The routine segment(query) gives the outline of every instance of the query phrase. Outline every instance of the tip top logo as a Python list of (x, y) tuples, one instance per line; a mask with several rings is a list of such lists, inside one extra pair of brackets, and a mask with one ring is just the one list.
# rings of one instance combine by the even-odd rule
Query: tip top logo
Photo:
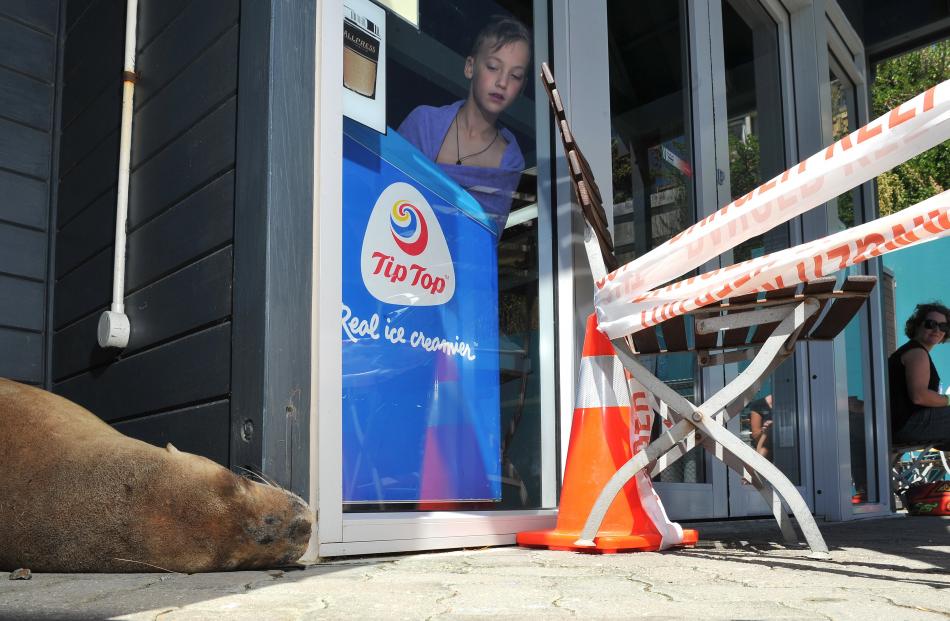
[(387, 187), (379, 196), (367, 223), (361, 253), (361, 274), (367, 290), (377, 299), (386, 303), (410, 306), (433, 306), (447, 303), (454, 296), (455, 284), (454, 265), (441, 227), (431, 207), (418, 190), (407, 183), (397, 182)]
[(403, 200), (397, 200), (393, 205), (390, 220), (392, 236), (398, 247), (410, 256), (419, 256), (425, 249), (428, 242), (428, 227), (425, 219), (415, 205)]

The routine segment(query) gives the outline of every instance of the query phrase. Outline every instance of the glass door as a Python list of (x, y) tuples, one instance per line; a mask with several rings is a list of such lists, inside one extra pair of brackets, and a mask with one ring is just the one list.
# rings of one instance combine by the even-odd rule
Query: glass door
[[(878, 502), (874, 469), (868, 470), (868, 464), (873, 462), (875, 441), (873, 395), (865, 388), (870, 385), (869, 320), (869, 306), (864, 305), (845, 329), (843, 337), (846, 363), (846, 378), (849, 430), (849, 452), (851, 463), (850, 497), (853, 505)], [(829, 76), (831, 99), (832, 134), (829, 144), (857, 129), (856, 87), (832, 54), (829, 59)], [(864, 222), (862, 191), (859, 187), (838, 197), (829, 213), (832, 220), (829, 227), (831, 231), (843, 230)], [(850, 274), (867, 274), (867, 264), (860, 264), (839, 273), (839, 281)]]
[[(858, 311), (834, 345), (844, 365), (838, 364), (845, 381), (837, 382), (836, 402), (847, 405), (846, 421), (847, 455), (850, 459), (850, 479), (840, 481), (842, 517), (847, 518), (848, 504), (852, 515), (875, 513), (887, 510), (888, 499), (886, 492), (888, 484), (880, 456), (886, 454), (882, 432), (884, 421), (883, 391), (879, 388), (883, 381), (881, 339), (873, 319), (878, 301), (874, 297)], [(824, 144), (831, 144), (854, 131), (869, 120), (863, 54), (860, 43), (838, 10), (830, 5), (827, 17), (829, 98), (824, 102), (830, 122), (824, 125)], [(874, 217), (873, 194), (869, 183), (841, 195), (830, 205), (828, 229), (831, 234), (863, 223)], [(878, 259), (848, 268), (838, 274), (839, 281), (851, 274), (870, 275), (879, 274)]]
[[(764, 182), (781, 173), (791, 164), (789, 143), (791, 136), (786, 121), (791, 88), (783, 64), (788, 57), (788, 15), (780, 4), (748, 0), (717, 0), (721, 14), (721, 73), (714, 69), (714, 89), (722, 89), (717, 99), (723, 111), (717, 118), (717, 124), (725, 123), (725, 144), (719, 147), (720, 160), (727, 158), (718, 168), (725, 172), (720, 194), (720, 204), (725, 204), (747, 194)], [(742, 412), (729, 423), (729, 428), (759, 453), (774, 463), (795, 485), (803, 486), (800, 399), (797, 377), (798, 357), (793, 355), (765, 380), (759, 391)], [(721, 258), (723, 266), (757, 257), (789, 247), (793, 241), (789, 224), (785, 223), (740, 244)], [(729, 516), (770, 515), (771, 510), (751, 486), (745, 485), (736, 473), (729, 472)], [(743, 370), (748, 363), (727, 366), (726, 375), (730, 379)]]
[[(705, 36), (705, 20), (696, 18), (697, 8), (689, 3), (660, 0), (632, 3), (622, 0), (607, 0), (610, 113), (610, 144), (613, 210), (612, 220), (616, 253), (623, 264), (655, 248), (698, 220), (697, 197), (703, 193), (702, 182), (694, 172), (704, 150), (704, 137), (697, 134), (708, 125), (694, 116), (708, 113), (710, 92), (690, 84), (691, 64), (704, 62), (694, 57), (705, 48), (690, 42)], [(698, 447), (657, 475), (656, 486), (672, 519), (724, 516), (724, 467)], [(657, 355), (643, 362), (660, 378), (694, 403), (702, 400), (705, 379), (693, 353)], [(652, 434), (660, 434), (658, 417)]]
[[(612, 220), (616, 250), (623, 263), (642, 255), (682, 230), (787, 169), (797, 156), (792, 98), (790, 16), (778, 0), (706, 0), (698, 2), (651, 1), (635, 3), (606, 0), (610, 133), (600, 139), (610, 147)], [(730, 429), (775, 463), (802, 490), (810, 504), (811, 460), (804, 409), (803, 363), (797, 354), (770, 376), (751, 404), (730, 422)], [(704, 518), (771, 514), (758, 494), (702, 449), (691, 452), (657, 477), (656, 487), (673, 519)], [(697, 403), (710, 396), (744, 368), (738, 365), (700, 369), (691, 355), (658, 355), (650, 363), (658, 376)], [(782, 249), (801, 241), (801, 231), (785, 223), (742, 244), (698, 270), (703, 272)]]
[(367, 0), (347, 0), (342, 3), (320, 3), (319, 149), (320, 213), (318, 237), (320, 285), (331, 294), (320, 301), (318, 450), (319, 552), (325, 556), (512, 543), (516, 532), (553, 526), (556, 510), (556, 436), (553, 397), (555, 345), (550, 309), (554, 306), (551, 267), (550, 144), (547, 101), (537, 99), (535, 63), (548, 59), (549, 4), (542, 0), (500, 0), (489, 2), (421, 0), (414, 11), (387, 9)]

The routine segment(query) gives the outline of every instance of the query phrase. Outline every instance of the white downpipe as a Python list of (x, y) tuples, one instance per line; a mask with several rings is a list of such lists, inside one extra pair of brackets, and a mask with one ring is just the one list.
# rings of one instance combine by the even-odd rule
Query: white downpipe
[(123, 91), (117, 195), (112, 303), (111, 308), (100, 316), (98, 327), (98, 340), (100, 347), (127, 347), (130, 335), (130, 322), (124, 311), (124, 296), (126, 249), (126, 231), (128, 204), (128, 198), (134, 89), (136, 78), (135, 65), (137, 13), (137, 0), (127, 0), (127, 10), (123, 80)]

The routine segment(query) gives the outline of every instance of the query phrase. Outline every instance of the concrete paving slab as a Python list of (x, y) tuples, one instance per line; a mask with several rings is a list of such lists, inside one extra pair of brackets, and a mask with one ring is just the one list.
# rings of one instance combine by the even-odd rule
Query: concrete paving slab
[(703, 538), (696, 548), (661, 552), (602, 555), (506, 547), (415, 554), (333, 559), (300, 569), (191, 575), (171, 574), (78, 575), (35, 574), (30, 581), (12, 581), (0, 572), (0, 619), (77, 621), (88, 619), (143, 621), (366, 619), (427, 619), (443, 621), (473, 619), (844, 619), (950, 619), (950, 518), (896, 518), (820, 525), (832, 551), (825, 559), (813, 558), (803, 546), (785, 546), (774, 523), (769, 520), (694, 525)]

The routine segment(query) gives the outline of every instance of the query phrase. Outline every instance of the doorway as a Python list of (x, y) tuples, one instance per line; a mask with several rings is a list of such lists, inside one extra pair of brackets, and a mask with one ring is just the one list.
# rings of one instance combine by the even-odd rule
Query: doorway
[[(786, 169), (795, 159), (795, 127), (792, 98), (790, 16), (781, 3), (768, 0), (707, 0), (699, 2), (640, 2), (635, 8), (620, 0), (606, 0), (608, 63), (604, 78), (609, 84), (610, 134), (601, 138), (610, 145), (613, 238), (622, 263), (644, 254), (682, 230)], [(808, 403), (801, 356), (795, 355), (773, 373), (753, 402), (729, 424), (731, 430), (768, 457), (794, 482), (812, 505), (810, 447), (803, 403)], [(698, 448), (659, 475), (655, 485), (674, 520), (771, 514), (759, 495), (716, 460)], [(685, 396), (699, 402), (743, 370), (739, 365), (701, 370), (692, 355), (662, 355), (652, 361), (654, 372)], [(703, 272), (798, 244), (802, 237), (795, 224), (787, 223), (744, 242), (702, 268)]]

